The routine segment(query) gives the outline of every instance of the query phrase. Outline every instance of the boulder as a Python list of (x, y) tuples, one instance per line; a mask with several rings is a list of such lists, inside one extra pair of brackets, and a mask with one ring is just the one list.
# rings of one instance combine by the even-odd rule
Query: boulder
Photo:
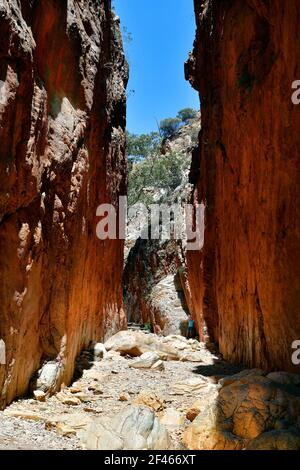
[(159, 357), (157, 353), (153, 351), (149, 351), (141, 355), (138, 359), (134, 360), (129, 363), (129, 366), (135, 368), (149, 369), (153, 366), (159, 361)]
[(300, 450), (300, 429), (289, 429), (287, 430), (275, 430), (264, 433), (260, 435), (249, 443), (245, 450)]
[(79, 436), (86, 450), (166, 450), (170, 448), (171, 441), (167, 431), (155, 416), (154, 412), (147, 407), (139, 406), (130, 406), (110, 420), (101, 418), (95, 420), (88, 425), (86, 430), (80, 431)]
[(180, 354), (179, 355), (179, 360), (183, 362), (195, 362), (199, 363), (204, 362), (203, 359), (203, 355), (201, 352), (193, 351), (184, 351)]
[(31, 383), (32, 391), (39, 390), (43, 392), (48, 395), (52, 394), (57, 390), (57, 386), (59, 381), (61, 368), (58, 362), (52, 361), (44, 364), (40, 370), (39, 370), (34, 378)]
[(183, 435), (183, 441), (188, 449), (197, 450), (241, 450), (244, 446), (244, 440), (234, 435), (230, 430), (223, 427), (223, 418), (217, 402), (214, 403), (205, 408), (196, 418), (191, 425), (187, 427)]
[(299, 398), (276, 386), (275, 382), (261, 375), (248, 374), (240, 375), (240, 378), (221, 388), (212, 403), (205, 407), (186, 430), (183, 437), (185, 445), (190, 449), (214, 449), (218, 450), (229, 449), (240, 449), (250, 445), (252, 441), (268, 431), (287, 429), (291, 426), (300, 426), (300, 402)]
[(133, 331), (127, 330), (125, 331), (121, 331), (114, 335), (106, 341), (105, 346), (106, 350), (109, 351), (113, 350), (122, 354), (123, 355), (127, 355), (135, 357), (141, 356), (145, 352), (155, 350), (158, 339), (155, 335), (151, 335), (143, 333), (139, 331)]
[[(161, 337), (154, 334), (145, 333), (141, 331), (128, 330), (124, 331), (121, 331), (114, 335), (105, 343), (105, 347), (109, 354), (114, 351), (119, 353), (124, 356), (128, 355), (134, 357), (138, 357), (147, 352), (153, 351), (158, 355), (158, 359), (165, 361), (172, 360), (183, 360), (195, 362), (201, 362), (205, 360), (207, 354), (204, 345), (195, 340), (188, 340), (182, 336), (178, 335), (170, 335), (166, 337)], [(211, 354), (209, 356), (211, 360)]]

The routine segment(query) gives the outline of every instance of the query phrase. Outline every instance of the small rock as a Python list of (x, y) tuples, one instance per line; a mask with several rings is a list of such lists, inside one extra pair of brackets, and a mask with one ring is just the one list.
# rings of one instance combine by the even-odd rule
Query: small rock
[(106, 356), (107, 352), (105, 347), (104, 344), (100, 343), (96, 343), (93, 350), (94, 356), (94, 360), (97, 360), (95, 361), (102, 359)]
[(8, 416), (12, 417), (19, 418), (32, 421), (44, 421), (44, 417), (36, 413), (30, 412), (23, 410), (15, 410), (5, 409), (3, 413)]
[(76, 430), (66, 424), (62, 423), (57, 423), (56, 427), (56, 431), (63, 436), (68, 437), (75, 436), (76, 434)]
[(206, 403), (202, 400), (198, 400), (187, 410), (186, 414), (186, 418), (190, 421), (192, 422), (198, 415), (205, 404)]
[(158, 360), (158, 361), (154, 363), (151, 367), (152, 370), (161, 371), (165, 370), (165, 366), (163, 361), (162, 360)]
[(103, 410), (99, 408), (95, 409), (90, 407), (86, 407), (85, 406), (84, 411), (88, 413), (92, 413), (99, 414), (103, 412)]
[(83, 390), (79, 387), (73, 387), (69, 389), (69, 392), (73, 394), (76, 394), (81, 392)]
[(165, 401), (161, 396), (160, 398), (159, 394), (153, 391), (149, 390), (142, 390), (134, 401), (134, 403), (141, 405), (144, 405), (157, 412), (162, 411), (165, 407)]
[(128, 393), (124, 392), (120, 394), (119, 397), (119, 401), (123, 402), (130, 401), (130, 395)]
[(60, 392), (55, 397), (63, 404), (67, 405), (76, 406), (80, 404), (81, 402), (81, 401), (78, 397), (65, 395), (64, 393)]
[(36, 390), (32, 393), (34, 393), (34, 396), (37, 401), (41, 402), (45, 402), (46, 398), (46, 394), (42, 391), (40, 390)]
[(208, 385), (207, 380), (202, 377), (197, 378), (196, 376), (195, 378), (191, 378), (174, 384), (172, 386), (173, 391), (180, 395), (184, 395), (190, 393), (195, 394)]
[(80, 401), (84, 403), (87, 402), (91, 401), (91, 396), (88, 395), (84, 393), (79, 392), (81, 393), (75, 393), (77, 394), (73, 396), (77, 398), (80, 400)]

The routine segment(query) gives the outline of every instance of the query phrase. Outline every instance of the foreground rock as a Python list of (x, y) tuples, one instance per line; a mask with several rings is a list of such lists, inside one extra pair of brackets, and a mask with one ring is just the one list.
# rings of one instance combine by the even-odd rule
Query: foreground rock
[[(29, 431), (20, 442), (21, 448), (35, 448), (36, 433), (32, 433), (33, 425), (44, 428), (45, 448), (51, 448), (50, 437), (54, 432), (59, 436), (69, 439), (69, 447), (113, 450), (146, 448), (153, 449), (246, 449), (297, 449), (299, 441), (300, 413), (300, 393), (299, 376), (278, 372), (268, 374), (261, 370), (245, 370), (233, 375), (237, 368), (220, 360), (216, 365), (212, 356), (210, 365), (171, 361), (164, 362), (165, 370), (161, 373), (151, 369), (128, 367), (131, 362), (139, 360), (110, 351), (100, 360), (94, 361), (70, 387), (63, 387), (62, 391), (49, 397), (39, 390), (45, 402), (34, 399), (21, 399), (14, 402), (0, 414), (0, 448), (7, 448), (7, 436), (10, 440), (10, 445), (14, 448), (13, 431), (8, 437), (2, 423), (11, 422), (10, 430), (16, 428), (16, 435), (20, 436), (19, 429)], [(55, 439), (55, 444), (59, 450), (65, 446), (65, 440)], [(206, 375), (201, 376), (201, 369)]]
[(81, 439), (85, 448), (89, 450), (165, 450), (169, 449), (171, 442), (168, 434), (164, 426), (160, 424), (154, 413), (148, 407), (136, 406), (130, 406), (111, 420), (98, 419), (89, 424), (86, 430), (79, 433)]
[(231, 377), (223, 387), (221, 386), (215, 399), (203, 409), (184, 433), (184, 442), (189, 449), (201, 449), (230, 450), (248, 448), (290, 448), (295, 448), (298, 444), (298, 434), (300, 430), (300, 386), (296, 395), (289, 389), (262, 375), (256, 375), (250, 371), (244, 371), (242, 375), (237, 373), (237, 377)]
[[(161, 372), (152, 366), (150, 369), (130, 367), (130, 364), (141, 357), (133, 358), (112, 350), (105, 353), (102, 359), (96, 358), (93, 346), (90, 350), (84, 351), (80, 356), (80, 364), (89, 368), (80, 368), (81, 373), (69, 387), (63, 386), (61, 392), (48, 395), (40, 391), (35, 391), (34, 396), (41, 393), (45, 401), (39, 401), (35, 398), (23, 398), (15, 401), (0, 414), (0, 421), (9, 420), (17, 427), (15, 435), (19, 435), (18, 428), (29, 429), (24, 441), (20, 440), (22, 448), (35, 448), (35, 436), (32, 432), (33, 424), (44, 427), (45, 441), (45, 448), (49, 448), (49, 440), (54, 432), (58, 437), (55, 443), (58, 449), (64, 448), (64, 440), (58, 445), (59, 437), (69, 438), (71, 447), (83, 447), (83, 439), (79, 442), (78, 438), (79, 434), (86, 436), (87, 429), (94, 423), (99, 424), (99, 428), (116, 447), (123, 447), (123, 439), (121, 435), (112, 425), (112, 420), (132, 406), (147, 408), (154, 413), (158, 420), (164, 419), (171, 440), (170, 449), (183, 449), (181, 438), (182, 433), (187, 423), (185, 419), (186, 412), (194, 401), (199, 398), (205, 404), (211, 394), (209, 379), (195, 373), (196, 363), (169, 360), (162, 363), (165, 369)], [(179, 383), (190, 384), (202, 378), (207, 386), (188, 393), (178, 393), (173, 390), (172, 386)], [(5, 428), (0, 427), (0, 450), (5, 436)], [(210, 365), (199, 363), (206, 370), (214, 367), (214, 360), (212, 354)], [(166, 338), (167, 343), (174, 341), (182, 346), (182, 341), (176, 337)], [(189, 343), (183, 337), (183, 346), (187, 343), (196, 346), (193, 341)], [(226, 366), (231, 374), (236, 369)], [(12, 434), (9, 441), (13, 447)], [(152, 355), (156, 351), (150, 351)]]
[(54, 361), (52, 363), (51, 361), (44, 364), (42, 368), (37, 372), (36, 376), (32, 379), (31, 383), (31, 387), (32, 391), (38, 391), (42, 392), (46, 395), (50, 395), (56, 391), (58, 387), (58, 385), (60, 378), (60, 373), (61, 371), (59, 363)]
[(125, 326), (126, 322), (122, 307), (123, 242), (119, 240), (98, 241), (96, 230), (96, 210), (101, 201), (113, 204), (117, 208), (118, 196), (125, 193), (127, 163), (124, 154), (124, 140), (127, 67), (122, 48), (118, 20), (111, 10), (110, 0), (37, 1), (0, 0), (0, 27), (1, 35), (0, 58), (0, 292), (1, 318), (1, 339), (5, 344), (5, 359), (0, 367), (0, 409), (16, 397), (27, 393), (30, 380), (45, 359), (58, 361), (61, 371), (54, 385), (57, 389), (63, 382), (69, 383), (72, 377), (75, 358), (79, 351), (94, 341)]

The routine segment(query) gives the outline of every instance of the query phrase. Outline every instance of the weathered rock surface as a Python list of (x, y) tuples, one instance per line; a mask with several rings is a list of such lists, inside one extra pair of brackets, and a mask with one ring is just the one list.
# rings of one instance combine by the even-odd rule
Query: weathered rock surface
[(118, 194), (125, 194), (126, 164), (124, 153), (125, 100), (124, 86), (127, 80), (127, 67), (121, 45), (118, 20), (110, 10), (110, 0), (61, 2), (54, 0), (34, 2), (1, 0), (0, 5), (0, 142), (0, 300), (1, 306), (0, 337), (6, 344), (6, 364), (0, 366), (0, 407), (10, 402), (13, 398), (26, 392), (32, 374), (47, 360), (58, 361), (60, 369), (57, 386), (71, 379), (75, 357), (81, 349), (115, 331), (124, 325), (121, 284), (123, 261), (123, 243), (119, 241), (100, 242), (96, 236), (96, 207), (103, 202), (117, 203)]
[[(170, 449), (184, 449), (181, 439), (185, 426), (189, 423), (184, 418), (193, 401), (197, 398), (205, 405), (212, 398), (216, 388), (216, 375), (223, 377), (225, 373), (232, 375), (237, 369), (231, 365), (219, 362), (215, 365), (215, 358), (209, 351), (203, 352), (206, 361), (198, 364), (173, 360), (163, 361), (164, 368), (161, 372), (155, 369), (133, 368), (129, 365), (135, 359), (112, 350), (107, 352), (101, 360), (94, 360), (94, 347), (89, 352), (91, 360), (78, 377), (70, 386), (63, 386), (61, 391), (52, 395), (44, 394), (44, 402), (31, 398), (21, 398), (15, 401), (2, 412), (0, 410), (0, 449), (15, 447), (12, 429), (16, 427), (15, 435), (20, 436), (20, 429), (25, 430), (24, 439), (20, 439), (19, 447), (23, 449), (35, 448), (36, 433), (32, 432), (32, 423), (36, 424), (38, 430), (44, 425), (43, 441), (38, 443), (39, 448), (53, 448), (51, 439), (54, 432), (63, 437), (69, 437), (69, 447), (82, 448), (83, 444), (79, 442), (78, 435), (101, 417), (101, 423), (113, 439), (115, 431), (111, 425), (111, 420), (132, 405), (147, 406), (159, 420), (164, 416), (164, 409), (169, 409), (165, 417), (168, 423), (168, 432), (172, 441)], [(193, 384), (196, 377), (197, 382), (201, 379), (207, 386), (194, 391), (182, 392), (175, 392), (172, 386), (179, 382)], [(173, 343), (178, 345), (191, 344), (195, 347), (197, 342), (171, 336), (162, 339), (169, 344)], [(58, 449), (65, 448), (65, 439), (53, 441)], [(83, 358), (88, 351), (83, 351)], [(197, 346), (202, 350), (202, 344)], [(202, 370), (206, 377), (202, 376)]]
[(207, 381), (202, 377), (194, 377), (187, 380), (181, 381), (176, 383), (172, 385), (172, 390), (178, 394), (193, 394), (199, 392), (203, 387), (207, 387)]
[(202, 328), (206, 328), (211, 340), (217, 341), (225, 358), (251, 367), (274, 368), (298, 373), (300, 368), (291, 362), (292, 342), (300, 338), (300, 319), (299, 315), (300, 245), (299, 201), (300, 163), (299, 153), (300, 143), (300, 107), (292, 104), (292, 82), (300, 78), (300, 58), (297, 46), (300, 15), (300, 4), (298, 0), (287, 1), (235, 0), (229, 2), (195, 0), (197, 31), (195, 50), (186, 67), (186, 74), (194, 87), (201, 92), (202, 126), (199, 149), (194, 155), (191, 178), (195, 185), (195, 203), (205, 203), (205, 238), (202, 252), (188, 252), (188, 276), (191, 295), (189, 306)]
[[(123, 449), (150, 448), (190, 449), (298, 449), (300, 423), (299, 419), (300, 393), (299, 381), (295, 375), (278, 372), (269, 374), (277, 381), (271, 379), (262, 370), (247, 370), (232, 375), (237, 368), (230, 364), (218, 361), (211, 354), (211, 360), (197, 365), (176, 360), (165, 362), (165, 370), (160, 373), (145, 369), (130, 368), (131, 357), (109, 352), (101, 360), (90, 363), (90, 369), (84, 370), (81, 377), (69, 387), (64, 387), (62, 391), (49, 397), (45, 394), (42, 401), (25, 398), (15, 401), (0, 414), (0, 448), (15, 448), (14, 435), (19, 436), (21, 430), (25, 431), (23, 438), (18, 441), (21, 448), (52, 448), (52, 440), (59, 449), (66, 447), (65, 438), (70, 439), (68, 448)], [(32, 424), (42, 431), (43, 442), (37, 440)], [(165, 440), (165, 431), (160, 427), (161, 423), (168, 430), (168, 445)], [(52, 437), (54, 432), (63, 438), (60, 443)], [(215, 383), (220, 376), (225, 378)], [(194, 420), (192, 426), (187, 420)]]
[(284, 430), (272, 431), (264, 433), (259, 436), (250, 443), (246, 450), (300, 450), (300, 429), (292, 429), (290, 430)]
[(147, 407), (133, 405), (127, 408), (122, 412), (115, 416), (111, 421), (100, 419), (94, 421), (88, 426), (86, 431), (79, 433), (85, 448), (89, 450), (156, 450), (167, 450), (170, 446), (170, 439), (168, 433), (164, 427), (155, 416), (154, 412)]
[(153, 367), (159, 360), (159, 355), (154, 351), (150, 351), (143, 353), (140, 357), (132, 361), (129, 365), (130, 367), (139, 368), (149, 369)]
[(249, 448), (284, 449), (295, 449), (299, 444), (300, 421), (299, 417), (300, 405), (300, 387), (295, 395), (293, 390), (286, 388), (264, 376), (247, 373), (241, 378), (241, 374), (237, 374), (237, 378), (219, 390), (214, 400), (203, 408), (190, 426), (186, 429), (183, 439), (189, 449), (202, 449), (231, 450)]
[(183, 414), (177, 410), (173, 408), (166, 408), (163, 413), (160, 419), (160, 423), (164, 425), (167, 429), (172, 428), (178, 428), (184, 425), (184, 423), (185, 419)]
[(179, 334), (185, 331), (187, 320), (187, 316), (188, 310), (186, 305), (183, 291), (178, 274), (179, 255), (181, 250), (180, 244), (174, 241), (165, 242), (153, 240), (143, 240), (139, 238), (129, 253), (124, 272), (123, 280), (124, 284), (124, 297), (125, 305), (128, 321), (145, 324), (150, 323), (155, 333), (167, 335), (172, 334)]

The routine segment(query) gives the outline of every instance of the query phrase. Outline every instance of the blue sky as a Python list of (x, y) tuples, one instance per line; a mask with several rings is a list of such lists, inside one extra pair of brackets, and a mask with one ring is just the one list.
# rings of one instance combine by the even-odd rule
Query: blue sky
[(187, 107), (192, 107), (199, 110), (199, 100), (198, 95), (184, 79), (184, 63), (188, 56), (188, 52), (192, 49), (195, 33), (195, 22), (193, 4), (193, 0), (113, 0), (116, 13), (120, 16), (122, 30), (124, 26), (132, 35), (132, 41), (124, 44), (130, 67), (130, 76), (128, 91), (135, 90), (134, 94), (129, 92), (127, 118), (127, 127), (130, 132), (138, 134), (157, 130), (156, 120), (160, 120), (167, 117), (175, 117), (179, 109)]

